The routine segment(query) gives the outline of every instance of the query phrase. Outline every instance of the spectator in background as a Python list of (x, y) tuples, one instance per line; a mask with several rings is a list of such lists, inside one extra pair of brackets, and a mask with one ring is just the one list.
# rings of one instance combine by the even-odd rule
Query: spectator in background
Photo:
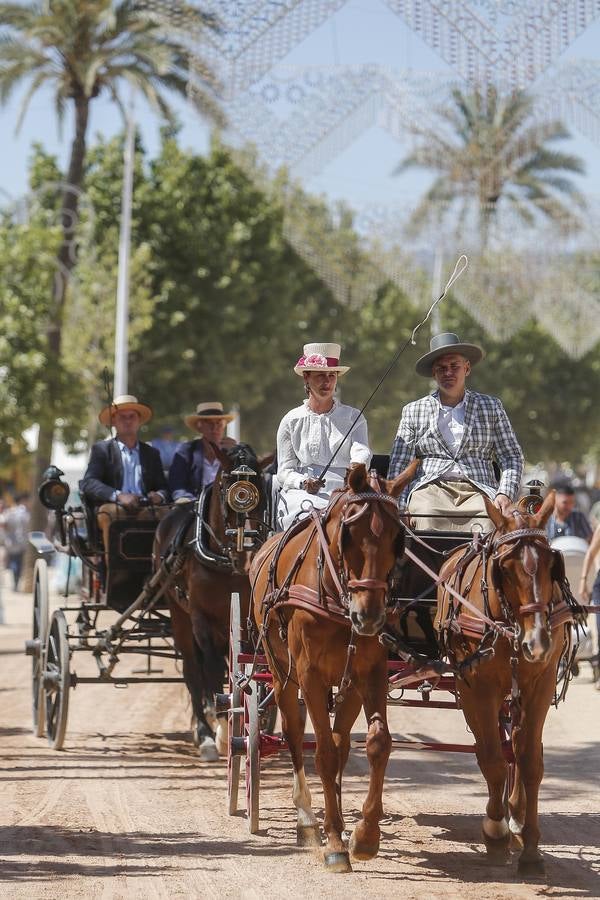
[(186, 426), (198, 435), (194, 439), (180, 444), (174, 458), (169, 474), (169, 489), (175, 502), (186, 502), (199, 496), (203, 488), (214, 481), (221, 462), (215, 453), (213, 444), (225, 449), (235, 446), (235, 441), (225, 435), (226, 425), (236, 417), (232, 414), (225, 413), (221, 401), (200, 402), (196, 408), (196, 412), (183, 418)]
[(580, 537), (590, 543), (592, 536), (592, 528), (586, 516), (579, 510), (575, 509), (575, 491), (571, 484), (561, 484), (556, 486), (556, 494), (554, 511), (546, 526), (548, 540), (551, 541), (557, 537), (570, 536)]
[(3, 535), (6, 557), (5, 562), (6, 568), (12, 572), (14, 590), (17, 591), (22, 571), (25, 551), (27, 547), (30, 518), (29, 504), (30, 499), (28, 494), (23, 493), (16, 496), (14, 505), (6, 510), (3, 516)]
[(174, 438), (174, 430), (172, 425), (164, 425), (160, 430), (159, 437), (151, 440), (150, 444), (159, 451), (164, 470), (167, 475), (180, 442)]
[[(585, 604), (591, 600), (592, 605), (598, 608), (596, 615), (597, 637), (598, 645), (596, 650), (600, 650), (600, 568), (596, 574), (591, 593), (588, 587), (588, 576), (593, 567), (597, 557), (600, 552), (600, 525), (598, 525), (595, 530), (583, 563), (579, 587), (579, 593)], [(596, 688), (600, 690), (600, 679), (596, 684)]]

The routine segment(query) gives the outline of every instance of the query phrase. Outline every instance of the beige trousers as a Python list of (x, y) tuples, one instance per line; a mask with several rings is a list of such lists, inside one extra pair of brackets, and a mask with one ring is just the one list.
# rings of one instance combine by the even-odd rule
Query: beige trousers
[(487, 515), (482, 495), (470, 481), (446, 481), (440, 480), (428, 484), (413, 492), (409, 501), (408, 510), (416, 530), (425, 530), (471, 532), (479, 527), (485, 532), (490, 531), (493, 526)]

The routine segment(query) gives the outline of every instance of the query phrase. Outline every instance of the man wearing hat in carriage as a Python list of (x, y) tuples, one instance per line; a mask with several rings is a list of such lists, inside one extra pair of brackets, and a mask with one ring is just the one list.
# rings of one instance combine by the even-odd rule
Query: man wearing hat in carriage
[[(366, 420), (357, 409), (343, 404), (334, 396), (338, 378), (349, 372), (349, 367), (340, 365), (341, 346), (336, 343), (309, 343), (304, 346), (302, 354), (293, 371), (303, 379), (306, 398), (301, 406), (294, 408), (285, 415), (279, 426), (277, 436), (278, 481), (280, 488), (277, 510), (277, 521), (280, 528), (285, 529), (299, 516), (307, 513), (310, 508), (321, 509), (327, 506), (333, 490), (343, 485), (346, 469), (353, 463), (363, 463), (368, 466), (372, 455), (368, 445), (368, 433)], [(328, 467), (334, 453), (337, 453), (335, 465)], [(351, 431), (342, 445), (342, 440), (352, 425)], [(327, 466), (326, 478), (320, 477)]]
[(519, 493), (523, 470), (523, 454), (502, 403), (498, 398), (467, 389), (465, 383), (472, 367), (482, 360), (484, 353), (478, 345), (462, 342), (454, 333), (442, 333), (431, 338), (430, 351), (416, 362), (416, 373), (436, 381), (437, 391), (404, 407), (390, 457), (389, 478), (396, 477), (416, 455), (422, 461), (415, 478), (400, 497), (400, 509), (407, 512), (418, 530), (470, 531), (479, 524), (485, 531), (490, 528), (482, 495), (483, 491), (503, 513), (512, 506)]
[[(80, 483), (80, 489), (87, 501), (97, 508), (97, 520), (103, 537), (104, 547), (108, 548), (110, 522), (120, 515), (161, 516), (156, 508), (164, 504), (168, 496), (168, 488), (159, 452), (149, 444), (139, 440), (138, 435), (140, 427), (152, 418), (152, 409), (132, 395), (122, 395), (117, 397), (99, 413), (99, 421), (108, 428), (114, 427), (116, 432), (113, 438), (93, 444), (87, 469)], [(140, 509), (140, 500), (144, 496), (151, 503), (151, 509)]]
[(202, 488), (214, 481), (220, 464), (213, 445), (226, 449), (235, 445), (235, 441), (225, 435), (225, 426), (234, 419), (234, 415), (224, 412), (222, 403), (215, 401), (198, 403), (194, 414), (189, 415), (184, 418), (185, 425), (198, 435), (190, 441), (182, 443), (177, 450), (169, 470), (169, 489), (175, 502), (183, 502), (199, 497)]

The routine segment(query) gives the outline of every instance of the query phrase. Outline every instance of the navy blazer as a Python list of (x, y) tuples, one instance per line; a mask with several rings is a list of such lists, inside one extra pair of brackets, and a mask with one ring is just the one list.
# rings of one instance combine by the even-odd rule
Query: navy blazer
[(169, 469), (169, 490), (172, 495), (176, 490), (181, 490), (198, 497), (202, 488), (204, 455), (202, 438), (197, 438), (183, 443), (178, 447)]
[[(111, 501), (115, 490), (121, 491), (123, 483), (123, 468), (120, 450), (115, 439), (98, 442), (93, 445), (87, 469), (80, 483), (80, 491), (95, 505)], [(144, 495), (157, 490), (168, 494), (168, 486), (163, 469), (159, 451), (148, 444), (140, 440), (139, 449), (142, 476), (142, 488)]]

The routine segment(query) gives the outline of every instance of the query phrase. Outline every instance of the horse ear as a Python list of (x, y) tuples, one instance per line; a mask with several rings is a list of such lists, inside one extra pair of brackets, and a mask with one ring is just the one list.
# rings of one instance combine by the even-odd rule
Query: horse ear
[(362, 463), (352, 463), (347, 472), (347, 483), (350, 489), (355, 493), (359, 493), (367, 488), (367, 471), (366, 466)]
[(496, 528), (497, 529), (501, 529), (505, 522), (505, 518), (501, 510), (497, 507), (495, 505), (485, 493), (481, 492), (488, 516)]
[(389, 494), (395, 498), (398, 497), (406, 485), (414, 479), (417, 470), (420, 464), (420, 458), (416, 458), (394, 479), (385, 481), (386, 489)]
[(257, 459), (258, 464), (258, 468), (262, 470), (273, 462), (275, 458), (276, 453), (274, 451), (261, 457)]
[(556, 490), (551, 490), (548, 494), (539, 510), (534, 517), (535, 528), (544, 528), (554, 509)]

